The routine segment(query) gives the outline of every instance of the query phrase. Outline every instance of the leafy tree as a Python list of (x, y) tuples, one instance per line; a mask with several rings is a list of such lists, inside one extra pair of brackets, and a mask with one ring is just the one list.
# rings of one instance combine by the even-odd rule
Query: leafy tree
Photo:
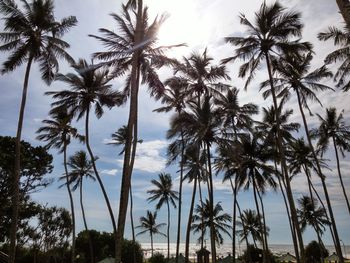
[(324, 246), (323, 244), (317, 243), (316, 241), (312, 241), (306, 246), (305, 251), (305, 255), (306, 263), (317, 263), (321, 261), (325, 258), (329, 256), (329, 252), (328, 251)]
[(160, 233), (160, 228), (164, 226), (166, 224), (162, 223), (158, 224), (156, 223), (157, 213), (157, 212), (152, 213), (151, 211), (147, 210), (147, 214), (145, 218), (143, 215), (140, 219), (140, 225), (135, 228), (139, 228), (142, 230), (136, 235), (139, 235), (144, 234), (148, 232), (150, 236), (151, 240), (151, 254), (153, 257), (153, 237), (156, 233), (157, 234), (164, 236), (167, 236), (161, 232)]
[(172, 181), (171, 176), (170, 174), (162, 173), (158, 175), (159, 177), (159, 181), (153, 179), (151, 182), (155, 188), (156, 189), (148, 190), (147, 193), (151, 195), (147, 200), (151, 202), (155, 201), (159, 201), (156, 205), (156, 209), (159, 210), (165, 203), (167, 206), (168, 219), (167, 228), (167, 232), (168, 252), (167, 257), (169, 260), (170, 256), (170, 204), (175, 208), (176, 208), (176, 204), (175, 202), (178, 198), (178, 192), (173, 190), (173, 185)]
[[(30, 198), (30, 194), (40, 191), (49, 185), (53, 181), (46, 176), (51, 173), (53, 169), (52, 162), (53, 159), (46, 149), (40, 146), (35, 147), (25, 141), (21, 141), (21, 161), (19, 199), (19, 212), (17, 237), (19, 241), (24, 238), (20, 238), (30, 219), (36, 215), (38, 211), (38, 207)], [(10, 239), (11, 211), (11, 198), (12, 188), (14, 181), (14, 175), (13, 171), (15, 155), (16, 138), (5, 136), (0, 136), (0, 213), (0, 243)]]
[(63, 109), (68, 109), (69, 113), (77, 117), (77, 121), (85, 116), (85, 142), (92, 164), (95, 175), (101, 189), (111, 218), (113, 229), (116, 233), (117, 229), (113, 213), (108, 196), (96, 166), (95, 159), (90, 144), (89, 126), (90, 116), (90, 111), (93, 106), (96, 118), (101, 118), (104, 113), (103, 107), (107, 107), (110, 109), (115, 106), (121, 104), (123, 98), (119, 92), (112, 90), (110, 83), (111, 78), (107, 69), (100, 70), (92, 64), (90, 66), (85, 60), (81, 59), (76, 63), (72, 64), (71, 66), (77, 73), (69, 73), (65, 75), (59, 73), (55, 79), (69, 85), (72, 89), (68, 90), (46, 92), (46, 95), (51, 95), (56, 101), (52, 103), (53, 108), (51, 112), (61, 111)]
[(162, 254), (158, 252), (156, 253), (149, 258), (148, 261), (150, 263), (165, 263), (167, 262), (163, 254)]
[(33, 0), (29, 2), (26, 0), (21, 1), (23, 5), (22, 9), (18, 7), (14, 0), (0, 0), (0, 12), (3, 16), (4, 24), (4, 32), (0, 32), (0, 51), (7, 52), (11, 52), (8, 58), (3, 64), (2, 73), (7, 73), (13, 71), (20, 66), (27, 62), (25, 74), (17, 128), (16, 139), (14, 174), (14, 179), (12, 195), (13, 210), (11, 230), (11, 237), (10, 262), (14, 263), (15, 257), (16, 236), (18, 220), (18, 211), (20, 200), (20, 177), (21, 163), (20, 165), (21, 138), (25, 107), (26, 103), (29, 78), (31, 67), (33, 62), (39, 62), (40, 71), (43, 79), (49, 84), (53, 80), (54, 76), (58, 69), (58, 58), (62, 58), (68, 61), (72, 61), (72, 59), (65, 50), (69, 47), (69, 44), (61, 39), (66, 32), (77, 23), (76, 18), (72, 16), (64, 18), (60, 21), (55, 21), (54, 12), (54, 5), (52, 0)]

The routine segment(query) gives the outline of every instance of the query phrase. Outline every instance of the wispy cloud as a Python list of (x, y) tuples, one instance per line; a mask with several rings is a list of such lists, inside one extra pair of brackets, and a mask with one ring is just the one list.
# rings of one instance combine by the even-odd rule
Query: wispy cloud
[(112, 176), (116, 176), (116, 175), (118, 171), (117, 169), (111, 169), (109, 170), (102, 170), (101, 173), (104, 174)]

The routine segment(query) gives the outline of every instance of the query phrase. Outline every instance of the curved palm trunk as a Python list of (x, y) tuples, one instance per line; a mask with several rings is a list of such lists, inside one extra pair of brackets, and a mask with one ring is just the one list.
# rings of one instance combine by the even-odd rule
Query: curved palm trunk
[(112, 225), (114, 233), (116, 233), (116, 226), (115, 219), (113, 213), (108, 196), (103, 183), (98, 172), (95, 161), (95, 158), (91, 149), (89, 142), (89, 107), (86, 112), (85, 125), (85, 140), (87, 149), (89, 153), (93, 168), (95, 174), (101, 189), (102, 190), (105, 201), (110, 215), (112, 223)]
[(322, 172), (317, 156), (312, 143), (309, 131), (308, 126), (304, 112), (302, 107), (301, 98), (300, 94), (298, 89), (295, 89), (297, 94), (299, 109), (302, 116), (304, 127), (308, 142), (312, 152), (313, 157), (316, 163), (317, 171), (318, 174), (321, 180), (326, 200), (328, 210), (331, 221), (334, 237), (334, 241), (335, 241), (334, 245), (336, 250), (336, 252), (339, 258), (339, 263), (344, 263), (340, 242), (335, 220), (332, 207), (328, 193), (328, 190), (325, 181), (325, 177)]
[(253, 179), (253, 187), (254, 199), (257, 211), (257, 213), (259, 221), (260, 228), (259, 231), (261, 236), (261, 240), (263, 247), (263, 262), (265, 263), (266, 261), (266, 249), (264, 228), (263, 224), (261, 220), (262, 218), (261, 214), (260, 209), (257, 198), (257, 191), (256, 184), (254, 178)]
[(336, 0), (337, 5), (344, 20), (348, 29), (350, 30), (350, 4), (349, 0)]
[[(269, 55), (267, 52), (265, 54), (271, 90), (273, 100), (273, 104), (276, 112), (277, 136), (277, 144), (278, 150), (281, 156), (281, 165), (284, 172), (283, 173), (285, 177), (286, 189), (289, 204), (291, 215), (292, 221), (298, 241), (298, 244), (295, 244), (294, 245), (295, 254), (297, 262), (304, 262), (305, 255), (304, 250), (303, 240), (299, 224), (298, 223), (297, 215), (295, 205), (288, 172), (285, 155), (280, 132), (280, 121), (278, 113), (277, 114), (278, 109), (278, 105), (277, 100), (272, 74), (271, 65)], [(299, 256), (298, 245), (299, 245), (300, 254), (301, 258)]]
[(80, 203), (82, 212), (84, 227), (88, 235), (89, 248), (90, 250), (91, 263), (94, 263), (95, 261), (94, 256), (94, 252), (91, 235), (89, 230), (87, 224), (84, 207), (83, 204), (83, 178), (82, 176), (80, 183)]
[(334, 136), (332, 138), (335, 152), (337, 164), (337, 168), (338, 174), (340, 181), (342, 189), (346, 202), (349, 214), (350, 214), (350, 206), (348, 198), (344, 185), (341, 173), (340, 166), (338, 151), (337, 147), (336, 146), (336, 142)]
[(10, 263), (15, 263), (16, 249), (16, 237), (18, 225), (18, 211), (20, 203), (19, 197), (20, 185), (20, 166), (21, 144), (21, 138), (23, 123), (25, 106), (26, 104), (27, 95), (29, 78), (31, 66), (33, 60), (33, 56), (30, 56), (27, 64), (22, 92), (22, 96), (18, 121), (16, 138), (15, 147), (15, 162), (14, 167), (13, 190), (12, 189), (13, 194), (11, 199), (12, 205), (12, 211), (11, 220), (10, 237), (9, 260)]
[(75, 214), (73, 198), (69, 183), (68, 175), (67, 160), (67, 146), (65, 141), (64, 143), (64, 147), (63, 151), (64, 157), (64, 166), (66, 178), (66, 184), (69, 197), (71, 211), (72, 217), (72, 249), (71, 262), (75, 262), (75, 220)]
[(192, 221), (192, 219), (194, 207), (196, 193), (197, 183), (198, 178), (195, 178), (193, 188), (191, 203), (188, 220), (186, 233), (185, 252), (185, 257), (186, 263), (189, 263), (189, 250), (190, 236)]
[[(118, 228), (116, 232), (115, 254), (115, 263), (121, 263), (121, 244), (124, 234), (125, 225), (128, 202), (129, 189), (131, 184), (132, 173), (136, 151), (137, 139), (137, 122), (138, 100), (139, 81), (140, 73), (140, 60), (141, 50), (138, 49), (134, 51), (132, 58), (131, 78), (130, 85), (130, 106), (127, 130), (127, 138), (125, 146), (125, 150), (123, 168), (120, 197), (118, 220)], [(137, 0), (137, 13), (134, 46), (138, 46), (142, 40), (143, 0)]]
[[(248, 249), (249, 246), (248, 235), (246, 235), (246, 230), (245, 230), (246, 228), (243, 220), (241, 220), (242, 226), (244, 233), (244, 238), (246, 242), (246, 248)], [(240, 218), (242, 219), (242, 212), (239, 204), (236, 198), (236, 204), (239, 214)], [(251, 254), (248, 254), (248, 262), (251, 263), (252, 261)], [(232, 187), (232, 184), (231, 185)]]
[(167, 249), (168, 249), (167, 254), (167, 258), (169, 261), (170, 257), (170, 234), (169, 236), (170, 232), (170, 212), (169, 201), (167, 201), (168, 218), (167, 233)]
[(213, 186), (212, 170), (211, 165), (211, 156), (209, 143), (207, 143), (206, 148), (207, 148), (207, 152), (209, 176), (209, 185), (210, 189), (209, 196), (210, 212), (209, 216), (210, 228), (211, 250), (212, 256), (212, 263), (216, 263), (216, 259), (215, 234), (215, 228), (213, 218), (214, 199), (213, 192), (214, 191)]
[(179, 256), (179, 252), (181, 231), (181, 222), (182, 202), (182, 195), (183, 175), (183, 159), (185, 147), (184, 142), (184, 138), (182, 130), (181, 133), (181, 143), (182, 143), (181, 147), (181, 151), (180, 170), (180, 175), (179, 194), (178, 207), (177, 234), (176, 253), (176, 263), (178, 263)]
[(265, 254), (266, 260), (266, 262), (269, 262), (268, 255), (269, 250), (268, 246), (267, 233), (266, 221), (265, 214), (264, 204), (262, 198), (262, 193), (261, 195), (259, 191), (257, 191), (258, 196), (260, 201), (262, 212), (263, 226), (264, 236), (265, 248), (266, 256)]

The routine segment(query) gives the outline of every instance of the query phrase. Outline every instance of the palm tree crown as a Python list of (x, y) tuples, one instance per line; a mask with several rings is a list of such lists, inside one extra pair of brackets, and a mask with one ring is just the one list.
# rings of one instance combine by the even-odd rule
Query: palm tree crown
[(0, 32), (0, 40), (4, 43), (0, 47), (0, 51), (11, 51), (11, 55), (3, 64), (2, 74), (14, 70), (28, 60), (38, 61), (42, 74), (42, 78), (49, 83), (53, 80), (54, 76), (58, 69), (58, 62), (57, 58), (63, 58), (70, 62), (74, 61), (65, 49), (70, 47), (68, 43), (60, 39), (69, 29), (77, 24), (77, 19), (73, 16), (65, 17), (60, 21), (55, 21), (54, 12), (54, 4), (52, 0), (34, 0), (30, 3), (25, 0), (21, 1), (23, 4), (23, 11), (16, 5), (15, 1), (9, 0), (0, 0), (0, 12), (5, 16), (3, 17), (6, 32)]

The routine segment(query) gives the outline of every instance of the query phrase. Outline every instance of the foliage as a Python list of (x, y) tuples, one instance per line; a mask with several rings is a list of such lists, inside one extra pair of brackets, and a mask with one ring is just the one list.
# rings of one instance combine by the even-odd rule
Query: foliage
[[(106, 232), (101, 232), (94, 230), (89, 230), (93, 245), (94, 250), (95, 260), (99, 261), (104, 259), (108, 257), (113, 257), (115, 253), (114, 238), (114, 234)], [(134, 250), (135, 251), (136, 263), (143, 263), (143, 255), (142, 250), (140, 244), (136, 242), (135, 245), (132, 241), (124, 239), (122, 243), (122, 262), (127, 263), (133, 263)], [(76, 251), (79, 256), (78, 262), (91, 262), (89, 250), (89, 244), (88, 235), (85, 230), (77, 234), (76, 245)]]
[[(315, 241), (312, 241), (306, 246), (305, 251), (305, 263), (319, 263), (321, 260), (321, 254), (323, 258), (330, 256), (329, 255), (329, 253), (327, 249), (322, 245)], [(322, 251), (322, 255), (321, 253)]]
[[(28, 223), (29, 219), (37, 214), (38, 210), (37, 206), (30, 198), (30, 194), (41, 190), (48, 186), (53, 181), (47, 177), (47, 174), (51, 173), (53, 168), (52, 163), (53, 158), (44, 147), (35, 147), (27, 142), (21, 141), (21, 148), (20, 194), (21, 206), (19, 210), (19, 215), (21, 232)], [(12, 191), (14, 157), (15, 155), (15, 138), (6, 136), (0, 136), (0, 204), (0, 241), (4, 241), (8, 238), (11, 212), (11, 204), (10, 199)]]
[[(253, 245), (249, 245), (247, 249), (244, 252), (242, 256), (243, 263), (244, 262), (259, 262), (259, 263), (263, 262), (263, 250), (259, 248), (254, 247)], [(269, 251), (268, 250), (267, 258), (268, 262), (274, 263), (275, 262), (276, 262), (271, 252)]]
[(148, 263), (166, 263), (166, 260), (164, 255), (158, 252), (156, 253), (151, 257), (148, 259)]

